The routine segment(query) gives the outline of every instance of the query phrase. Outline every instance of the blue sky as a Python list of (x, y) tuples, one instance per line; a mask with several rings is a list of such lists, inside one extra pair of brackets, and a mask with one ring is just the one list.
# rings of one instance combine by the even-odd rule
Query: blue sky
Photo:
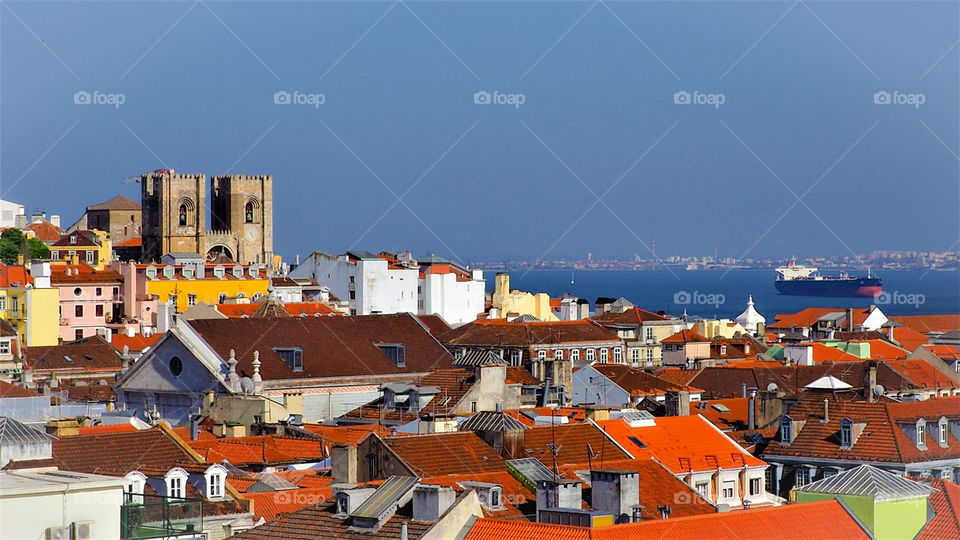
[[(268, 174), (274, 175), (275, 247), (280, 254), (405, 248), (465, 260), (648, 256), (652, 239), (660, 256), (713, 253), (736, 256), (842, 255), (882, 249), (956, 250), (960, 233), (957, 153), (960, 145), (957, 2), (352, 2), (208, 2), (202, 3), (6, 2), (0, 8), (0, 196), (74, 220), (85, 206), (122, 193), (138, 199), (138, 185), (121, 185), (120, 178), (167, 166), (182, 172)], [(77, 91), (122, 94), (122, 106), (73, 103)], [(473, 103), (476, 91), (522, 94), (522, 105)], [(277, 91), (324, 95), (321, 105), (273, 103)], [(680, 90), (706, 101), (723, 100), (722, 105), (674, 103)], [(873, 103), (877, 91), (922, 105)]]

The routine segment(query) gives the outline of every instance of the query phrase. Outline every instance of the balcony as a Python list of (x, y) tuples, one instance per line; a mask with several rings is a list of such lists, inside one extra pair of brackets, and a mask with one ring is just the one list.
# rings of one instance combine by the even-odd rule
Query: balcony
[(187, 538), (202, 537), (203, 524), (202, 499), (172, 498), (149, 494), (127, 496), (133, 500), (121, 506), (121, 536), (123, 540), (133, 540), (159, 538), (176, 538), (182, 536)]

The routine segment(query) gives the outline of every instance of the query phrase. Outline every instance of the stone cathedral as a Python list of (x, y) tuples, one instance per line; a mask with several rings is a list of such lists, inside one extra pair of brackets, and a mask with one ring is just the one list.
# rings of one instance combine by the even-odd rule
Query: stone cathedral
[(235, 262), (243, 264), (271, 264), (273, 257), (272, 175), (235, 175), (211, 176), (208, 186), (205, 174), (180, 174), (171, 169), (161, 169), (141, 176), (143, 261), (158, 262), (164, 253), (194, 253), (204, 255), (209, 262)]

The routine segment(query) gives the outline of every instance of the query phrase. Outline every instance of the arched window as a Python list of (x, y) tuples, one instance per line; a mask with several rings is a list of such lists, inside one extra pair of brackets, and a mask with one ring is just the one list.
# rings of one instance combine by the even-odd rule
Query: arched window
[(252, 202), (247, 202), (245, 206), (245, 223), (253, 223), (254, 219), (254, 206)]
[(187, 207), (184, 203), (179, 206), (179, 226), (187, 226)]

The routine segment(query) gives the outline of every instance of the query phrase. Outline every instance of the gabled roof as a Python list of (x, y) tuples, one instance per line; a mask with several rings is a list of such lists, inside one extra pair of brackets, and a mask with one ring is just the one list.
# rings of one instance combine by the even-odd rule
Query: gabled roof
[[(960, 314), (943, 314), (939, 315), (920, 315), (898, 316), (892, 318), (904, 326), (922, 334), (926, 334), (930, 332), (945, 332), (951, 330), (960, 329)], [(900, 330), (896, 330), (894, 336), (896, 339), (896, 334)]]
[(929, 486), (874, 467), (870, 465), (864, 464), (849, 470), (797, 488), (797, 492), (842, 495), (868, 496), (878, 502), (903, 500), (929, 496), (935, 490)]
[(600, 464), (601, 454), (604, 460), (628, 459), (632, 456), (623, 451), (600, 429), (594, 424), (587, 422), (532, 427), (524, 432), (524, 450), (526, 455), (537, 459), (552, 470), (554, 463), (552, 448), (557, 449), (556, 464), (573, 463), (585, 463), (591, 460)]
[(440, 339), (449, 345), (499, 346), (526, 347), (536, 345), (607, 342), (620, 343), (619, 337), (594, 321), (588, 320), (542, 322), (508, 322), (504, 319), (479, 319), (473, 322), (463, 325), (443, 335)]
[[(51, 247), (100, 247), (99, 238), (93, 231), (85, 230), (76, 230), (62, 236), (61, 239), (53, 243)], [(75, 242), (71, 242), (71, 238), (75, 238)]]
[(274, 540), (279, 538), (293, 540), (314, 540), (335, 538), (342, 540), (368, 540), (372, 538), (400, 538), (402, 523), (406, 523), (408, 540), (415, 540), (423, 536), (433, 524), (414, 521), (407, 516), (396, 514), (384, 522), (376, 532), (354, 529), (351, 520), (334, 517), (337, 511), (335, 501), (326, 501), (278, 517), (268, 523), (248, 530), (233, 537), (239, 540)]
[(832, 390), (847, 390), (852, 388), (851, 385), (832, 376), (826, 375), (804, 386), (807, 389)]
[[(339, 377), (427, 372), (437, 368), (451, 367), (453, 359), (446, 349), (409, 314), (327, 317), (294, 317), (283, 319), (219, 319), (193, 320), (188, 323), (217, 353), (223, 362), (229, 358), (231, 348), (237, 352), (237, 371), (252, 374), (253, 351), (259, 351), (261, 364), (260, 371), (263, 380), (282, 379)], [(403, 344), (405, 351), (405, 367), (400, 367), (385, 354), (377, 344)], [(298, 348), (302, 351), (303, 371), (295, 371), (275, 349)]]
[(86, 207), (88, 211), (105, 210), (128, 210), (137, 211), (141, 210), (141, 205), (130, 199), (122, 195), (118, 195), (104, 202)]
[(504, 365), (507, 363), (493, 352), (484, 349), (478, 350), (468, 350), (460, 357), (454, 361), (454, 365), (459, 366), (480, 366), (486, 364), (493, 364)]
[(41, 443), (48, 443), (54, 439), (49, 435), (36, 429), (31, 428), (15, 419), (4, 416), (0, 416), (0, 445), (4, 446)]
[[(305, 302), (301, 303), (282, 303), (281, 306), (289, 316), (303, 317), (310, 316), (335, 316), (340, 314), (324, 303), (318, 302)], [(217, 304), (215, 309), (229, 318), (257, 318), (253, 316), (266, 302), (243, 304)]]
[(112, 270), (97, 270), (91, 266), (84, 263), (78, 264), (55, 264), (51, 265), (51, 284), (56, 285), (95, 284), (104, 284), (112, 286), (118, 286), (123, 283), (123, 277), (119, 272)]
[(661, 343), (679, 343), (702, 342), (710, 343), (711, 339), (705, 337), (691, 329), (684, 329), (662, 340)]
[(639, 308), (634, 307), (621, 312), (605, 312), (593, 319), (602, 324), (608, 324), (612, 323), (619, 324), (641, 324), (648, 321), (659, 321), (670, 320), (668, 317)]
[(435, 476), (445, 474), (457, 474), (479, 472), (506, 471), (506, 462), (492, 448), (473, 432), (452, 432), (383, 438), (383, 442), (404, 463), (416, 474), (423, 476)]
[(37, 392), (26, 388), (21, 387), (5, 381), (0, 380), (0, 399), (5, 398), (36, 397), (42, 395)]
[(124, 432), (64, 437), (53, 441), (53, 458), (57, 466), (62, 470), (104, 474), (114, 476), (122, 476), (133, 470), (140, 470), (148, 474), (161, 474), (170, 469), (178, 466), (190, 470), (206, 469), (202, 459), (186, 447), (168, 428), (158, 426), (150, 429)]
[(27, 267), (22, 265), (7, 265), (0, 262), (0, 287), (6, 288), (9, 287), (24, 287), (29, 284), (32, 285), (34, 281)]

